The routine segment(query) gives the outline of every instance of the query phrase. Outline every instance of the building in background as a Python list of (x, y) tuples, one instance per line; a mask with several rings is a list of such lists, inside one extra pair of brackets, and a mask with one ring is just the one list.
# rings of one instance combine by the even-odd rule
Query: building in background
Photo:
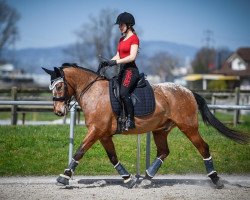
[(27, 74), (26, 74), (21, 70), (15, 68), (13, 64), (8, 63), (6, 64), (1, 64), (0, 67), (0, 88), (9, 88), (13, 86), (21, 87), (25, 87), (30, 86), (28, 87), (36, 86), (36, 85), (32, 76), (33, 75)]
[(239, 48), (238, 50), (230, 55), (223, 64), (221, 68), (215, 70), (210, 74), (189, 74), (181, 78), (187, 81), (187, 87), (191, 89), (202, 89), (204, 90), (213, 88), (214, 89), (233, 89), (236, 87), (240, 87), (241, 90), (250, 90), (250, 48)]
[(223, 67), (219, 70), (214, 71), (214, 73), (218, 74), (222, 74), (226, 76), (239, 76), (240, 80), (239, 85), (240, 89), (245, 90), (250, 90), (250, 47), (246, 47), (248, 48), (240, 48), (230, 56), (222, 66)]

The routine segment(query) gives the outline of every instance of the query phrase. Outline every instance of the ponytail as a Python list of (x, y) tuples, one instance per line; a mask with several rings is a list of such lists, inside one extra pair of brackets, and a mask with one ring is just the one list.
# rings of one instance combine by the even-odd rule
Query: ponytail
[[(137, 34), (134, 28), (132, 27), (134, 26), (130, 26), (130, 28), (133, 33), (133, 34), (137, 35)], [(140, 48), (141, 50), (140, 46), (138, 46), (138, 50), (137, 54), (141, 53), (140, 52)]]
[(137, 35), (136, 31), (135, 30), (132, 25), (130, 28), (133, 33), (133, 34)]
[(127, 33), (128, 29), (132, 29), (130, 30), (134, 33), (133, 34), (137, 35), (136, 31), (135, 30), (131, 24), (126, 24), (127, 28), (127, 32), (126, 30)]

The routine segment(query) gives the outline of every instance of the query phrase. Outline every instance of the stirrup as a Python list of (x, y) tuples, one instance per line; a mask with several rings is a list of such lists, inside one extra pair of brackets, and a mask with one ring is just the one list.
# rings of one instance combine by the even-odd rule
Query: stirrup
[(135, 124), (133, 120), (130, 118), (128, 118), (126, 122), (125, 129), (127, 131), (130, 129), (134, 129), (135, 128)]

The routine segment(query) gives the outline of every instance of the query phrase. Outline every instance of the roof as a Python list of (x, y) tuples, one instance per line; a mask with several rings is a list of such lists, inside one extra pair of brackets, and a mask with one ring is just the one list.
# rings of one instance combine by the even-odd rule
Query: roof
[(248, 47), (244, 48), (239, 48), (236, 52), (243, 60), (249, 64), (250, 64), (250, 48), (246, 48)]

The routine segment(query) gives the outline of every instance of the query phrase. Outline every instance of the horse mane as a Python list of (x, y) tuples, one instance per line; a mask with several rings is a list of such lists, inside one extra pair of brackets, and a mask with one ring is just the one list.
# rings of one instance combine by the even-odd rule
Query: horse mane
[(97, 75), (99, 74), (94, 71), (90, 69), (79, 66), (77, 63), (63, 63), (61, 67), (59, 68), (62, 69), (63, 69), (71, 67), (77, 68), (82, 70), (90, 72), (96, 75)]

